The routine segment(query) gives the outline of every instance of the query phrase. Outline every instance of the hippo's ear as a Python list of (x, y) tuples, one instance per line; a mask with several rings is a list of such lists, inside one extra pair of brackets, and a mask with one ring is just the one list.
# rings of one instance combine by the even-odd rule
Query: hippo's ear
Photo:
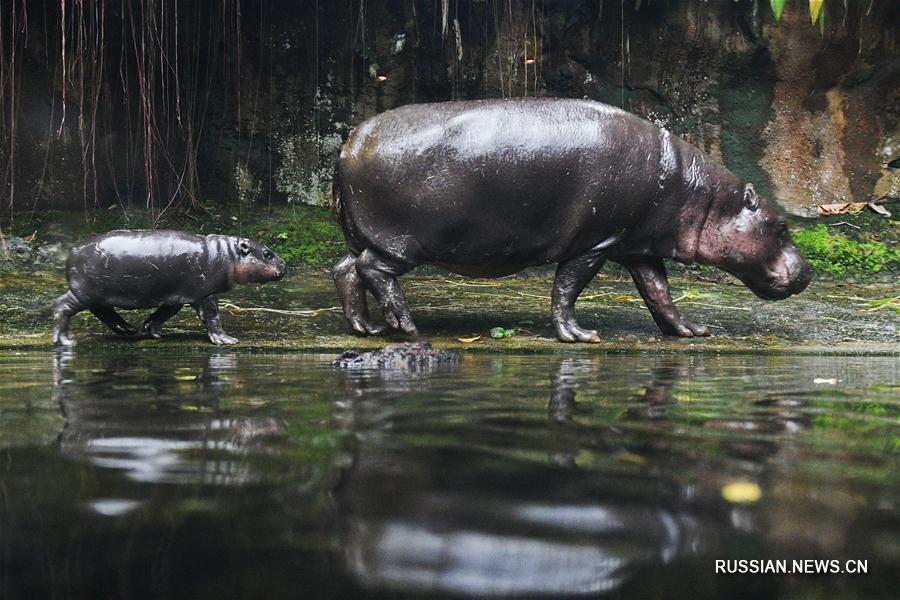
[(752, 211), (756, 211), (759, 207), (759, 197), (754, 187), (751, 183), (747, 183), (745, 186), (743, 198), (745, 207)]
[(242, 255), (248, 255), (251, 251), (251, 247), (249, 243), (246, 239), (241, 239), (239, 242), (239, 249)]

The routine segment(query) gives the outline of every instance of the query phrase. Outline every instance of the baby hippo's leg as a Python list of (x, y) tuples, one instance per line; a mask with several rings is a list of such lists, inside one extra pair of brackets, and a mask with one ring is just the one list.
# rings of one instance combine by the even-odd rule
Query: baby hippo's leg
[(597, 273), (602, 266), (605, 260), (599, 253), (587, 253), (558, 264), (555, 276), (551, 298), (551, 317), (559, 340), (563, 342), (577, 342), (599, 343), (600, 339), (597, 330), (587, 330), (580, 327), (575, 318), (574, 306), (578, 296)]
[(672, 299), (663, 260), (659, 258), (643, 257), (631, 259), (615, 259), (629, 270), (640, 294), (663, 334), (683, 337), (708, 336), (710, 331), (705, 327), (697, 324), (683, 317), (676, 307)]
[(71, 291), (68, 291), (58, 298), (54, 304), (53, 310), (54, 328), (52, 334), (53, 343), (57, 345), (70, 346), (75, 343), (68, 335), (68, 331), (71, 317), (83, 310), (87, 308)]
[(192, 304), (206, 327), (211, 342), (218, 345), (229, 345), (237, 343), (237, 339), (225, 333), (222, 328), (220, 319), (217, 299), (217, 295), (211, 295)]
[(352, 254), (348, 254), (334, 266), (332, 273), (333, 279), (338, 290), (345, 316), (355, 331), (360, 334), (378, 335), (384, 332), (385, 328), (370, 322), (366, 296), (366, 289), (361, 278), (356, 269), (356, 258)]
[(106, 325), (110, 329), (114, 332), (120, 335), (133, 335), (137, 333), (137, 329), (125, 320), (111, 307), (95, 307), (89, 309), (93, 315)]
[(161, 306), (148, 317), (144, 322), (142, 326), (142, 331), (151, 337), (156, 339), (160, 338), (159, 328), (168, 320), (175, 316), (181, 309), (183, 305), (166, 305)]

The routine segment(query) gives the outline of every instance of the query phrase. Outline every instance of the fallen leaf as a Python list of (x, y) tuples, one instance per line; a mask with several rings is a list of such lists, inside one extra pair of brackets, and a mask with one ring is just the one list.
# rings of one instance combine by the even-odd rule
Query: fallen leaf
[(25, 241), (30, 242), (34, 241), (36, 238), (37, 231), (34, 231), (32, 234), (24, 238)]
[(477, 336), (465, 338), (457, 338), (457, 340), (461, 342), (466, 344), (475, 342), (481, 339), (481, 335), (477, 335)]
[(756, 483), (748, 482), (733, 482), (723, 486), (721, 491), (723, 498), (729, 502), (742, 504), (745, 503), (752, 503), (758, 501), (761, 497), (761, 489)]
[(857, 202), (855, 203), (844, 203), (824, 204), (818, 206), (818, 214), (825, 216), (843, 214), (856, 214), (862, 211), (867, 206), (867, 202)]
[(891, 212), (889, 211), (881, 205), (873, 202), (868, 203), (868, 207), (875, 212), (889, 218), (892, 216)]
[(175, 377), (176, 380), (183, 381), (192, 381), (197, 379), (197, 375), (180, 375)]
[(631, 463), (641, 465), (646, 464), (646, 459), (640, 455), (632, 453), (625, 451), (616, 454), (614, 458), (619, 461)]
[(821, 384), (836, 385), (838, 381), (836, 378), (814, 378), (813, 383), (816, 384)]

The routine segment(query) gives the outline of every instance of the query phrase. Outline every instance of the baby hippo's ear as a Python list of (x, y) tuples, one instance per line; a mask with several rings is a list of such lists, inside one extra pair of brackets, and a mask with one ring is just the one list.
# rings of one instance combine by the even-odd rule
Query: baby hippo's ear
[(245, 256), (251, 252), (251, 246), (247, 239), (241, 239), (238, 244), (241, 254)]
[(744, 200), (744, 204), (750, 211), (756, 211), (759, 207), (759, 197), (752, 183), (747, 183), (745, 186), (743, 200)]

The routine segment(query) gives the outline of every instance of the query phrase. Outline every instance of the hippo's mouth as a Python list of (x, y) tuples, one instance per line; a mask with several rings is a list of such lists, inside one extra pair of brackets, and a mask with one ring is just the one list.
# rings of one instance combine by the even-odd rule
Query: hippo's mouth
[(759, 288), (749, 284), (746, 285), (755, 295), (764, 300), (773, 301), (786, 299), (795, 293), (786, 286), (769, 286), (765, 288)]

